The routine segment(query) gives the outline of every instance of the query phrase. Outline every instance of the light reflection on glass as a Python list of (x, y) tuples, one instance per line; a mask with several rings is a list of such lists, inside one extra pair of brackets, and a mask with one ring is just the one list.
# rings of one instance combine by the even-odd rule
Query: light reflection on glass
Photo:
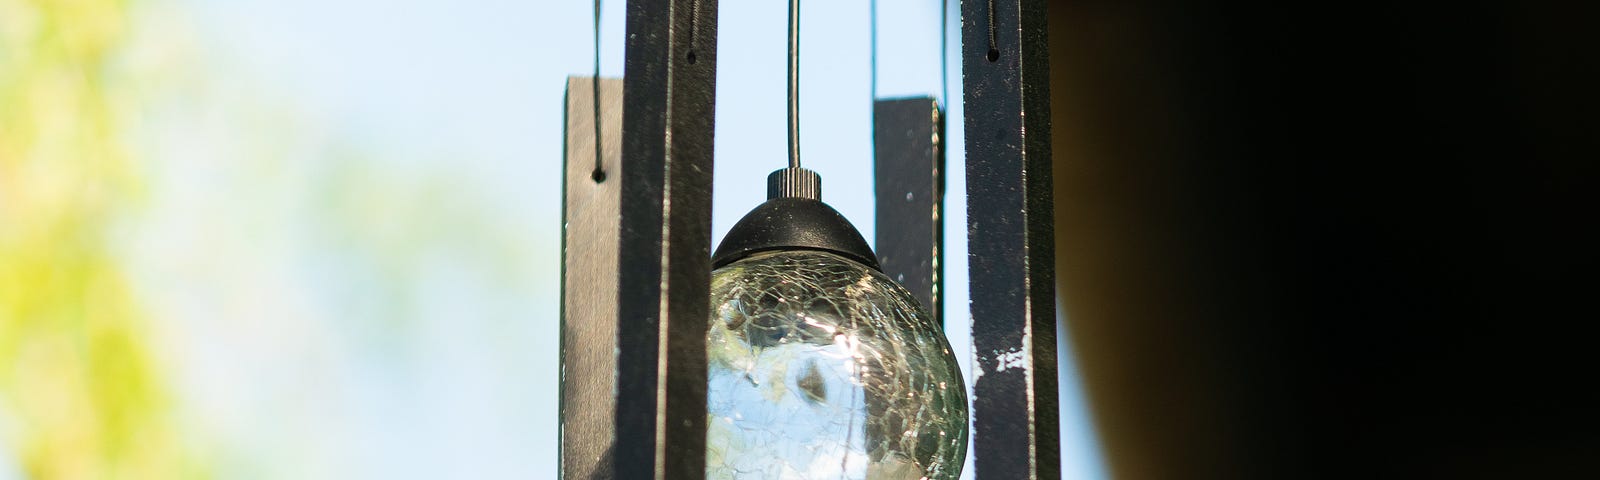
[(719, 269), (713, 274), (711, 323), (708, 333), (708, 414), (707, 477), (714, 479), (957, 479), (966, 451), (966, 399), (960, 374), (947, 342), (910, 294), (876, 270), (825, 252), (797, 251), (759, 254)]

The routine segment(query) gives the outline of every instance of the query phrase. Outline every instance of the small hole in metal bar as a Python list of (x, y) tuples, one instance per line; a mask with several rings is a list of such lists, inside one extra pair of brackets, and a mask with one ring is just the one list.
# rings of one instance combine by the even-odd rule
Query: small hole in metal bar
[(591, 178), (597, 183), (603, 183), (607, 177), (604, 171), (599, 169), (595, 169), (592, 173)]
[(686, 53), (686, 58), (687, 62), (691, 64), (695, 64), (697, 60), (696, 53), (692, 50)]
[(998, 60), (1000, 52), (995, 48), (990, 48), (987, 53), (986, 57), (989, 62), (995, 62)]

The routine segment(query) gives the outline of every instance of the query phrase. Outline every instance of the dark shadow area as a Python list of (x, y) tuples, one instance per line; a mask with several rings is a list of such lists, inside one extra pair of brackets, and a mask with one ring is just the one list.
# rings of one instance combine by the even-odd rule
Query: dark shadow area
[(1582, 328), (1598, 319), (1595, 178), (1600, 158), (1594, 25), (1575, 9), (1522, 4), (1205, 6), (1137, 1), (1062, 1), (1051, 4), (1051, 41), (1059, 280), (1070, 333), (1112, 476), (1121, 479), (1264, 478), (1597, 478), (1600, 472), (1596, 341)]

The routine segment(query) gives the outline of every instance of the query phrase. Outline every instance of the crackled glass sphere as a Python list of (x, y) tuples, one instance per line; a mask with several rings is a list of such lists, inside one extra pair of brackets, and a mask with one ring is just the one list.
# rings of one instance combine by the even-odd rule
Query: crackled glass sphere
[(914, 297), (879, 271), (837, 255), (819, 251), (799, 250), (756, 253), (713, 272), (708, 340), (708, 392), (707, 479), (864, 479), (883, 480), (954, 479), (959, 476), (967, 449), (967, 407), (964, 384), (954, 356), (940, 328), (933, 323)]

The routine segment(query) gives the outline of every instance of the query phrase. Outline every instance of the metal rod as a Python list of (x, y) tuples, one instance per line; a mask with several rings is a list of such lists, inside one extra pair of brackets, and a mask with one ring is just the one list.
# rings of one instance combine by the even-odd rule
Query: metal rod
[(800, 26), (800, 0), (789, 0), (788, 46), (788, 151), (790, 168), (800, 168), (799, 107), (799, 84), (800, 68), (799, 64), (800, 46), (799, 40)]

